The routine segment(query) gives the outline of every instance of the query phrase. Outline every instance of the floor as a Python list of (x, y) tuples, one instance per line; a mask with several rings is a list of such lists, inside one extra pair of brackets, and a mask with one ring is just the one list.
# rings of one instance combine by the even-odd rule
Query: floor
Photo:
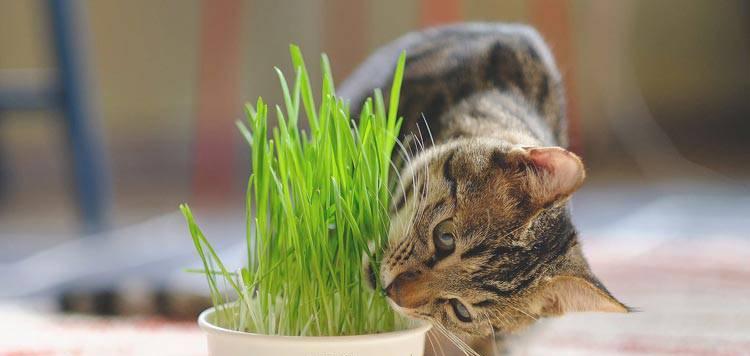
[[(740, 355), (750, 350), (750, 222), (750, 191), (744, 183), (673, 181), (668, 184), (588, 184), (575, 197), (572, 207), (586, 253), (594, 270), (613, 293), (628, 304), (637, 307), (641, 312), (627, 315), (581, 314), (542, 321), (529, 332), (517, 338), (514, 355), (633, 355), (637, 354)], [(196, 261), (182, 217), (175, 211), (105, 234), (84, 239), (62, 239), (46, 250), (34, 252), (0, 249), (0, 295), (7, 307), (9, 300), (37, 300), (69, 288), (89, 288), (137, 277), (151, 283), (164, 283), (196, 291), (203, 290), (203, 280), (182, 271)], [(243, 239), (242, 215), (200, 210), (198, 215), (208, 237), (216, 242), (225, 260), (240, 262), (243, 257), (237, 244)], [(30, 236), (0, 232), (0, 236), (9, 247)], [(195, 339), (195, 329), (180, 330)], [(5, 341), (0, 346), (0, 350), (10, 345)]]

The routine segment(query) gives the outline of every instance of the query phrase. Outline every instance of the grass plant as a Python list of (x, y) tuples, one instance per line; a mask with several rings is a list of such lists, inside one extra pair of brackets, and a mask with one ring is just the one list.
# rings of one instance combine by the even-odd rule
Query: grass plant
[[(387, 110), (381, 93), (377, 91), (365, 102), (355, 123), (350, 115), (349, 104), (337, 96), (327, 56), (321, 56), (322, 82), (318, 105), (299, 47), (290, 46), (291, 59), (295, 69), (295, 79), (291, 87), (282, 72), (276, 68), (283, 95), (283, 105), (274, 107), (277, 126), (269, 128), (269, 106), (260, 97), (255, 105), (246, 104), (246, 123), (238, 122), (239, 130), (249, 145), (252, 167), (246, 194), (247, 264), (239, 269), (228, 268), (221, 260), (198, 226), (189, 207), (183, 203), (180, 207), (187, 221), (193, 242), (202, 261), (212, 300), (217, 310), (214, 322), (223, 327), (235, 330), (272, 335), (313, 336), (356, 335), (391, 331), (403, 328), (406, 322), (390, 308), (384, 295), (367, 287), (362, 273), (365, 253), (376, 272), (387, 237), (389, 225), (388, 209), (391, 197), (388, 188), (391, 160), (401, 122), (396, 113), (405, 58), (402, 53), (397, 64)], [(302, 129), (299, 119), (304, 116), (310, 129)]]

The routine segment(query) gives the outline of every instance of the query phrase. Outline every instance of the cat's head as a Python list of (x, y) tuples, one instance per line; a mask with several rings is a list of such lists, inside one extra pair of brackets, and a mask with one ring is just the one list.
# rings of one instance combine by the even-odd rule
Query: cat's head
[(408, 316), (428, 319), (441, 324), (458, 335), (485, 335), (495, 331), (511, 332), (529, 324), (539, 317), (557, 315), (573, 311), (627, 312), (628, 308), (613, 297), (591, 272), (582, 254), (566, 205), (567, 198), (583, 183), (585, 173), (581, 160), (571, 152), (558, 147), (523, 147), (506, 145), (490, 139), (458, 139), (429, 149), (410, 161), (402, 172), (401, 185), (394, 195), (389, 245), (381, 263), (380, 280), (395, 308)]

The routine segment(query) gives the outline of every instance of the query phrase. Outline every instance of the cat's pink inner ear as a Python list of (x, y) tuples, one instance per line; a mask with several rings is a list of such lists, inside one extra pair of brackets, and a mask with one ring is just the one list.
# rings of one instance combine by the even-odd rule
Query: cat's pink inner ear
[(572, 194), (582, 184), (585, 177), (585, 171), (583, 164), (578, 156), (571, 152), (559, 147), (536, 147), (532, 148), (526, 148), (526, 158), (536, 169), (536, 175), (535, 180), (531, 185), (532, 190), (531, 193), (541, 200), (541, 202), (545, 204)]

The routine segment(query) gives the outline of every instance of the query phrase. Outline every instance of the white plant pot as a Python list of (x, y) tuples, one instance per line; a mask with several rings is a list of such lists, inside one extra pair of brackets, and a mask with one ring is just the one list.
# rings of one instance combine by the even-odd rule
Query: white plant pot
[(377, 334), (353, 336), (310, 336), (306, 337), (296, 336), (272, 336), (235, 331), (218, 327), (210, 322), (213, 318), (214, 308), (210, 308), (201, 313), (198, 319), (199, 326), (207, 335), (209, 356), (249, 355), (256, 356), (379, 356), (390, 355), (421, 356), (424, 352), (426, 333), (431, 329), (431, 324), (420, 321), (412, 328), (406, 330)]

